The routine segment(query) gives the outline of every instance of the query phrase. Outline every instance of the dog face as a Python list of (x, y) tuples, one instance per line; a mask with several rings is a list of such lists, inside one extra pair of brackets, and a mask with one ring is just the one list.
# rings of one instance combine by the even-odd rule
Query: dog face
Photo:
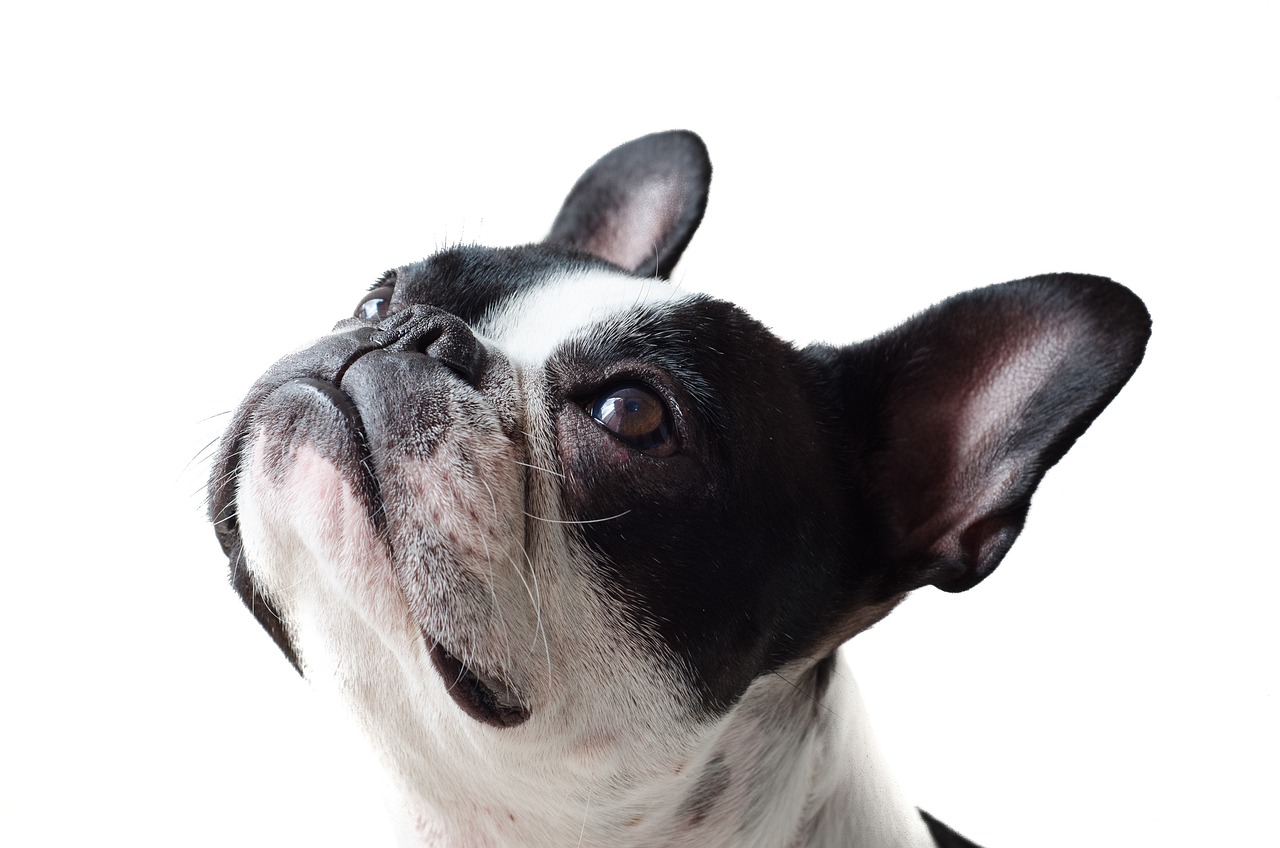
[(834, 650), (921, 585), (965, 590), (989, 574), (1018, 535), (1034, 486), (1128, 379), (1141, 357), (1149, 322), (1139, 300), (1113, 282), (1071, 274), (1034, 278), (955, 297), (880, 338), (842, 348), (787, 345), (732, 304), (677, 290), (664, 282), (703, 215), (711, 172), (703, 146), (691, 133), (665, 133), (630, 142), (602, 158), (574, 187), (544, 243), (509, 249), (453, 248), (387, 273), (330, 334), (277, 362), (251, 389), (223, 439), (211, 484), (212, 513), (238, 591), (295, 666), (346, 701), (398, 776), (445, 822), (473, 828), (501, 796), (512, 821), (552, 808), (586, 778), (613, 789), (599, 804), (621, 821), (652, 802), (666, 780), (700, 755), (756, 685), (776, 671), (817, 699)]

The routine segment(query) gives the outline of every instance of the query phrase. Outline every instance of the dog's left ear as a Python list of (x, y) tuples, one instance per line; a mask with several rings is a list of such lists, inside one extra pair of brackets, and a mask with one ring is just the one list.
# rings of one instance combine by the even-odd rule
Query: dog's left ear
[(950, 298), (879, 338), (845, 348), (810, 347), (803, 354), (827, 390), (826, 404), (834, 407), (854, 509), (867, 516), (886, 560), (885, 595), (932, 584), (950, 592), (970, 589), (995, 569), (1022, 528), (1032, 494), (1042, 478), (1120, 390), (1140, 363), (1150, 331), (1150, 318), (1142, 302), (1123, 286), (1099, 277), (1059, 274), (988, 287)]
[(705, 146), (698, 136), (688, 131), (670, 131), (646, 136), (621, 145), (600, 159), (579, 179), (567, 197), (545, 241), (590, 253), (641, 276), (668, 278), (701, 221), (707, 203), (711, 166)]

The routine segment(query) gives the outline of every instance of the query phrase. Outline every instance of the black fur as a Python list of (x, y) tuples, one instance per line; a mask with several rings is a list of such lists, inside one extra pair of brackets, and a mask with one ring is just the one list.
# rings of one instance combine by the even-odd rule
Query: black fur
[(613, 266), (599, 258), (567, 247), (545, 244), (496, 249), (472, 246), (461, 246), (447, 249), (419, 262), (397, 268), (384, 275), (380, 283), (394, 288), (393, 303), (398, 304), (428, 304), (451, 314), (469, 324), (475, 324), (492, 308), (523, 289), (540, 283), (557, 274)]
[(699, 137), (685, 130), (651, 134), (620, 146), (604, 156), (583, 175), (568, 195), (546, 241), (550, 244), (567, 246), (602, 257), (637, 275), (668, 278), (701, 221), (707, 202), (712, 167), (705, 146)]
[(920, 813), (926, 824), (938, 848), (980, 848), (977, 844), (969, 840), (935, 818), (925, 811), (921, 810)]
[[(1067, 273), (1036, 277), (955, 296), (878, 338), (849, 346), (794, 348), (729, 303), (705, 297), (683, 299), (673, 308), (640, 307), (561, 346), (548, 360), (544, 378), (551, 420), (519, 423), (488, 412), (487, 354), (470, 329), (511, 296), (562, 274), (619, 267), (640, 278), (669, 275), (704, 214), (710, 176), (705, 147), (690, 133), (648, 135), (606, 154), (574, 187), (544, 244), (504, 249), (457, 247), (385, 274), (386, 317), (340, 322), (337, 333), (279, 362), (255, 385), (231, 424), (211, 480), (211, 508), (237, 591), (293, 663), (299, 663), (284, 622), (248, 576), (236, 524), (235, 487), (242, 441), (252, 424), (308, 438), (312, 431), (290, 401), (293, 392), (333, 391), (343, 444), (320, 444), (360, 483), (371, 517), (383, 516), (378, 467), (403, 450), (425, 455), (454, 421), (449, 404), (465, 404), (485, 426), (519, 444), (522, 427), (546, 427), (556, 440), (563, 476), (563, 510), (598, 557), (600, 589), (637, 617), (637, 633), (656, 633), (658, 656), (675, 656), (704, 717), (728, 711), (754, 679), (797, 662), (818, 697), (827, 686), (834, 648), (885, 614), (906, 593), (928, 583), (953, 592), (968, 589), (993, 572), (1022, 528), (1035, 487), (1127, 381), (1141, 359), (1151, 324), (1144, 306), (1125, 288), (1102, 278)], [(591, 418), (593, 398), (623, 382), (649, 386), (670, 409), (675, 450), (656, 452), (625, 445)], [(729, 777), (711, 768), (698, 782), (685, 812), (695, 822), (704, 817)], [(973, 845), (922, 813), (940, 847)]]

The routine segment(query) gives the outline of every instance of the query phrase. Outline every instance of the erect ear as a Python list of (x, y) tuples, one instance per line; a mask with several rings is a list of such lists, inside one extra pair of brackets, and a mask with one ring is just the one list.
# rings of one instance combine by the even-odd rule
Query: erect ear
[(1142, 302), (1125, 287), (1104, 278), (1058, 273), (985, 288), (952, 297), (881, 337), (839, 350), (810, 348), (805, 355), (826, 372), (849, 451), (849, 478), (863, 509), (869, 509), (888, 560), (887, 584), (901, 592), (930, 583), (950, 592), (969, 589), (994, 571), (1021, 529), (1036, 485), (1127, 382), (1141, 360), (1150, 331), (1150, 318)]
[(668, 277), (687, 246), (705, 211), (712, 168), (704, 144), (698, 136), (688, 131), (670, 131), (646, 136), (621, 145), (608, 153), (583, 174), (566, 199), (545, 241), (588, 252), (641, 276)]

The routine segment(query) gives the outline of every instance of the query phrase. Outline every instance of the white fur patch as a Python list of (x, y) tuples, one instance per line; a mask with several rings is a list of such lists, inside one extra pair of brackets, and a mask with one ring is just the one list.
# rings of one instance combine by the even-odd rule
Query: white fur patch
[(589, 328), (622, 316), (639, 308), (670, 307), (694, 296), (668, 282), (656, 279), (640, 279), (618, 272), (593, 269), (589, 271), (569, 274), (528, 290), (502, 303), (475, 327), (477, 333), (496, 346), (518, 367), (539, 367), (559, 346)]
[[(889, 846), (913, 848), (930, 844), (923, 822), (898, 794), (868, 740), (856, 689), (838, 678), (816, 710), (808, 694), (785, 681), (788, 670), (758, 679), (729, 713), (711, 721), (692, 714), (679, 661), (636, 632), (637, 623), (600, 588), (591, 555), (563, 516), (560, 465), (542, 369), (557, 349), (601, 324), (624, 325), (639, 310), (670, 308), (693, 297), (666, 282), (595, 270), (563, 275), (501, 304), (474, 329), (522, 375), (490, 401), (521, 411), (527, 433), (520, 452), (497, 429), (471, 428), (437, 445), (429, 456), (405, 456), (379, 477), (394, 558), (343, 471), (312, 444), (299, 446), (284, 474), (270, 472), (263, 453), (279, 436), (260, 428), (249, 433), (237, 498), (241, 529), (254, 577), (285, 616), (309, 680), (353, 715), (404, 796), (409, 838), (417, 845), (543, 848), (693, 844), (714, 848)], [(513, 676), (532, 711), (526, 723), (501, 730), (472, 720), (448, 696), (448, 683), (433, 669), (422, 628), (475, 656), (478, 666)], [(418, 587), (438, 605), (416, 620), (405, 590)], [(488, 588), (484, 598), (453, 590), (469, 581)], [(423, 580), (407, 580), (396, 568), (418, 568)]]

